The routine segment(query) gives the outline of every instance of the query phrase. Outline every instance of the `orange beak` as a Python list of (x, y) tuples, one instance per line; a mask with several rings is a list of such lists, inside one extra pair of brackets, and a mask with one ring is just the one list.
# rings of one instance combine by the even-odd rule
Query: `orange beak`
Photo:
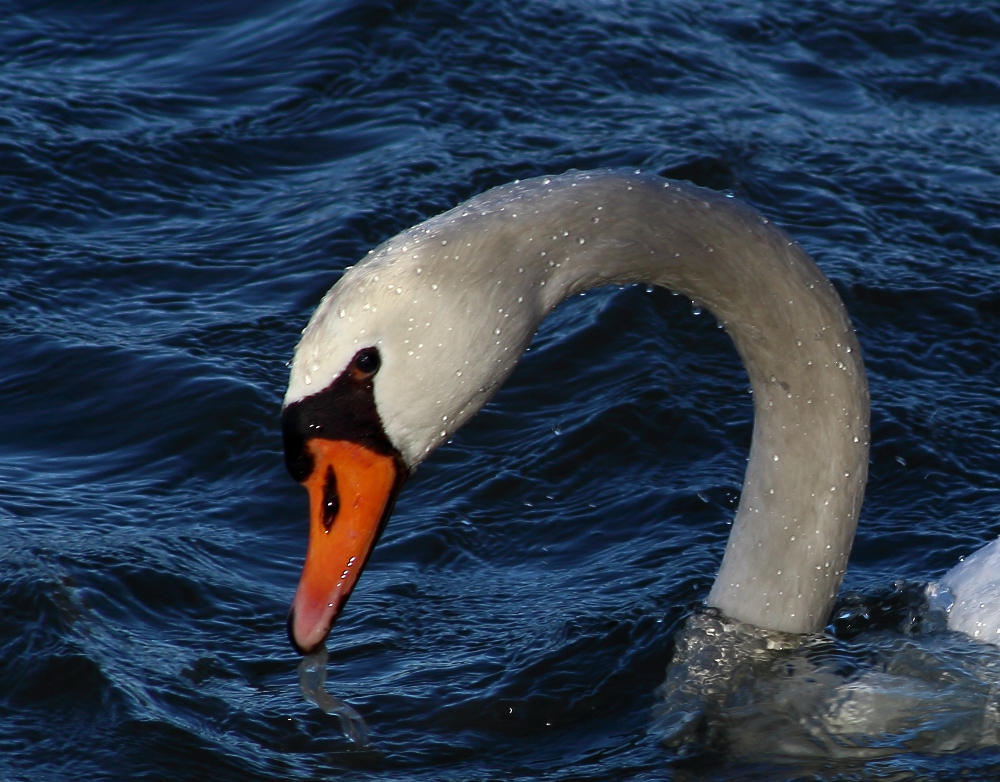
[(288, 620), (289, 637), (299, 653), (308, 654), (322, 644), (351, 593), (391, 511), (394, 500), (405, 476), (394, 457), (377, 453), (364, 446), (349, 441), (315, 438), (308, 441), (307, 447), (313, 459), (314, 469), (303, 483), (309, 494), (310, 516), (309, 543), (302, 575), (292, 605)]

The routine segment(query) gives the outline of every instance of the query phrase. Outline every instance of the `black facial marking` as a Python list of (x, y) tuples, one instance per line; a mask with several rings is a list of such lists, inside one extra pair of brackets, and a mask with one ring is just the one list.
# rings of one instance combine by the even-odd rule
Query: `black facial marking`
[(336, 475), (332, 467), (328, 466), (324, 484), (323, 499), (323, 524), (325, 529), (329, 532), (340, 508), (339, 495), (337, 484)]
[[(292, 477), (301, 484), (313, 471), (313, 459), (306, 446), (309, 439), (320, 437), (331, 440), (345, 440), (364, 446), (377, 453), (395, 457), (401, 465), (402, 459), (384, 432), (374, 401), (374, 376), (381, 363), (377, 348), (371, 347), (359, 350), (342, 374), (326, 389), (289, 405), (282, 411), (282, 429), (286, 466)], [(361, 371), (365, 366), (372, 371)]]

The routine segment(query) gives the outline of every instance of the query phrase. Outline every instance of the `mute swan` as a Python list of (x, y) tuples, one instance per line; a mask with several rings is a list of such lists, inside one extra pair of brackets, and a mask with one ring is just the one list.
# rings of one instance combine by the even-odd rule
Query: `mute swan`
[[(308, 489), (311, 521), (307, 555), (288, 621), (290, 639), (301, 653), (319, 649), (348, 598), (380, 534), (408, 472), (445, 441), (489, 400), (513, 369), (543, 318), (565, 298), (598, 285), (645, 282), (670, 288), (707, 307), (732, 338), (750, 376), (754, 401), (754, 431), (742, 494), (727, 547), (707, 603), (738, 622), (785, 633), (816, 633), (826, 624), (847, 563), (866, 483), (869, 443), (869, 396), (859, 345), (834, 286), (787, 234), (744, 205), (710, 191), (648, 175), (600, 171), (538, 178), (496, 188), (389, 240), (344, 274), (319, 305), (295, 351), (281, 417), (287, 468)], [(955, 607), (973, 604), (984, 579), (981, 569), (969, 579), (950, 574), (942, 583), (955, 594)], [(962, 609), (953, 611), (954, 627), (972, 633), (982, 619)], [(994, 632), (1000, 612), (993, 584), (993, 625), (979, 627), (981, 637)]]

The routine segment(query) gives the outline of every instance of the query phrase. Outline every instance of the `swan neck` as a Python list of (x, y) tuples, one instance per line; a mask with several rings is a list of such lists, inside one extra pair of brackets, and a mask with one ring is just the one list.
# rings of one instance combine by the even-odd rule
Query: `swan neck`
[(741, 497), (723, 560), (707, 602), (735, 620), (786, 632), (818, 632), (825, 626), (845, 571), (867, 480), (869, 407), (867, 384), (859, 344), (838, 293), (805, 252), (782, 231), (740, 203), (709, 191), (653, 177), (611, 175), (585, 178), (561, 186), (572, 192), (573, 210), (560, 206), (546, 216), (546, 224), (559, 225), (574, 252), (563, 254), (549, 281), (546, 311), (565, 297), (602, 283), (647, 282), (684, 294), (710, 311), (731, 336), (749, 376), (754, 400), (754, 430)]
[(844, 308), (834, 288), (805, 253), (784, 232), (732, 198), (657, 177), (595, 171), (529, 180), (492, 190), (385, 243), (343, 277), (319, 307), (297, 349), (285, 405), (333, 382), (361, 346), (378, 347), (383, 365), (374, 382), (374, 399), (384, 433), (411, 469), (445, 441), (489, 400), (513, 369), (546, 314), (569, 296), (603, 284), (652, 283), (683, 294), (709, 310), (729, 333), (746, 368), (754, 398), (754, 429), (742, 493), (725, 554), (707, 601), (732, 619), (783, 632), (815, 632), (824, 627), (846, 566), (866, 482), (868, 443), (868, 393), (860, 350)]

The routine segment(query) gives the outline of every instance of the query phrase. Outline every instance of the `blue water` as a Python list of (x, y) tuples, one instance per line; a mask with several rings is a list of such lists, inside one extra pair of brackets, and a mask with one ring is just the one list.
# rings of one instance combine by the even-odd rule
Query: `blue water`
[(628, 2), (320, 2), (25, 2), (0, 1), (0, 779), (9, 780), (597, 780), (998, 779), (1000, 749), (802, 768), (716, 755), (691, 760), (663, 747), (649, 725), (676, 631), (712, 583), (736, 505), (752, 423), (746, 376), (726, 335), (682, 298), (638, 288), (603, 290), (570, 300), (544, 324), (530, 353), (494, 401), (411, 478), (357, 591), (330, 638), (329, 688), (366, 716), (374, 745), (358, 751), (300, 693), (284, 623), (306, 545), (306, 494), (283, 472), (278, 417), (290, 355), (306, 319), (339, 272), (385, 238), (490, 187), (520, 177), (602, 166), (629, 166), (735, 193), (795, 236), (842, 292), (865, 351), (874, 405), (871, 480), (844, 590), (865, 599), (895, 582), (932, 579), (1000, 530), (1000, 4), (831, 0)]

